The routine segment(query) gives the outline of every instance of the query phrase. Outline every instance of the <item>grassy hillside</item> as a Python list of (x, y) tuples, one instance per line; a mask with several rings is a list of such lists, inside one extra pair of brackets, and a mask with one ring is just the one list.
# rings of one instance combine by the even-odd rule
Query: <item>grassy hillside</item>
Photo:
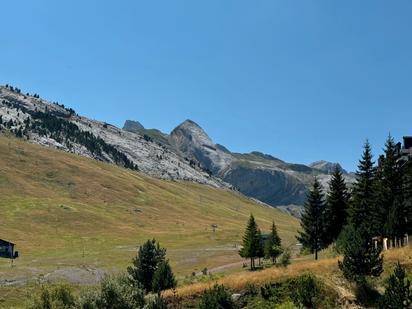
[[(254, 214), (262, 230), (269, 230), (272, 219), (277, 223), (281, 238), (289, 244), (295, 241), (294, 237), (298, 224), (297, 220), (277, 210), (261, 206), (236, 193), (202, 185), (158, 180), (116, 166), (36, 145), (0, 135), (0, 238), (15, 242), (21, 256), (16, 262), (16, 267), (11, 268), (8, 260), (0, 259), (0, 281), (7, 279), (24, 282), (28, 278), (43, 276), (50, 278), (62, 276), (81, 282), (84, 271), (98, 275), (101, 271), (123, 270), (130, 262), (136, 251), (136, 247), (146, 239), (156, 237), (167, 249), (172, 265), (179, 276), (187, 275), (204, 267), (211, 268), (240, 261), (237, 253), (244, 227), (250, 213)], [(212, 223), (219, 226), (214, 233), (211, 227)]]

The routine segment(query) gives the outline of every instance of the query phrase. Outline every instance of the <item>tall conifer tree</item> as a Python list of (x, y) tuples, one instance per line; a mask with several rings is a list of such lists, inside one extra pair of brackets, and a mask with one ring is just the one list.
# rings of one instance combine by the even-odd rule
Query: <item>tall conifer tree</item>
[(275, 263), (277, 258), (282, 252), (283, 251), (281, 247), (281, 240), (279, 236), (278, 235), (277, 229), (274, 221), (273, 221), (270, 234), (269, 235), (265, 243), (265, 256), (268, 260), (270, 258), (272, 261), (272, 263)]
[(356, 181), (353, 188), (352, 197), (348, 212), (349, 216), (349, 223), (356, 227), (360, 227), (361, 226), (372, 235), (375, 233), (375, 225), (372, 219), (375, 215), (375, 184), (374, 182), (376, 170), (374, 166), (373, 158), (370, 143), (367, 141), (364, 146), (362, 158), (359, 162), (358, 169), (356, 173)]
[(253, 215), (251, 215), (248, 222), (243, 238), (243, 247), (239, 253), (241, 257), (250, 259), (250, 269), (253, 270), (255, 269), (255, 259), (259, 254), (261, 246), (261, 239), (257, 224), (255, 220)]
[(338, 237), (343, 227), (347, 222), (347, 215), (349, 199), (349, 195), (348, 191), (343, 175), (341, 168), (337, 165), (333, 173), (329, 184), (329, 188), (327, 196), (327, 200), (325, 214), (325, 237), (328, 244), (335, 241)]
[(311, 253), (315, 254), (316, 261), (318, 257), (318, 251), (323, 248), (324, 244), (324, 218), (325, 206), (324, 197), (321, 186), (317, 178), (315, 178), (312, 188), (308, 194), (307, 200), (304, 205), (304, 209), (301, 220), (301, 225), (302, 231), (299, 232), (298, 240), (303, 246), (303, 248), (309, 249)]
[(403, 185), (404, 201), (405, 205), (406, 223), (406, 231), (409, 235), (412, 234), (412, 160), (410, 160), (404, 164), (403, 169)]
[(376, 214), (378, 218), (375, 222), (375, 226), (377, 226), (379, 234), (390, 238), (394, 244), (404, 237), (403, 236), (406, 232), (406, 210), (403, 181), (404, 181), (402, 164), (399, 160), (399, 152), (393, 139), (390, 135), (386, 140), (384, 154), (379, 161), (378, 172), (376, 176), (376, 193), (377, 197), (376, 201), (377, 209)]

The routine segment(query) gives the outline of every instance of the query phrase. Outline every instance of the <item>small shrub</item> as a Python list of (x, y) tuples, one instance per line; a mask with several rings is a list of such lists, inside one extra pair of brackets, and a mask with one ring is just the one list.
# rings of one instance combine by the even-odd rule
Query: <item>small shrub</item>
[(283, 303), (279, 305), (276, 305), (275, 309), (302, 309), (305, 307), (301, 306), (296, 306), (292, 301), (288, 301), (288, 302)]
[(290, 285), (292, 290), (291, 297), (293, 301), (296, 305), (302, 305), (309, 308), (314, 308), (317, 302), (318, 302), (318, 298), (322, 296), (320, 292), (320, 288), (316, 279), (311, 275), (304, 275), (297, 278), (292, 281)]
[(280, 259), (279, 264), (284, 267), (286, 267), (290, 264), (291, 254), (290, 249), (286, 248), (283, 253)]
[(398, 262), (393, 272), (387, 280), (385, 293), (379, 303), (379, 308), (384, 309), (398, 309), (396, 308), (403, 309), (412, 308), (412, 290), (410, 287), (410, 281), (407, 279), (405, 270)]
[(98, 308), (105, 309), (119, 308), (124, 309), (130, 309), (139, 308), (143, 307), (145, 303), (144, 298), (144, 294), (143, 289), (137, 286), (132, 284), (128, 278), (124, 275), (117, 276), (108, 276), (103, 279), (101, 283), (101, 289), (100, 294), (95, 302)]
[(223, 285), (216, 284), (213, 288), (206, 290), (202, 296), (199, 305), (199, 309), (218, 309), (223, 308), (228, 309), (235, 308), (235, 306), (228, 291), (227, 291)]
[(163, 297), (156, 295), (158, 296), (152, 297), (154, 298), (149, 299), (147, 305), (143, 308), (146, 309), (167, 309), (167, 304)]
[(76, 299), (72, 292), (72, 290), (69, 285), (63, 284), (52, 286), (42, 286), (40, 293), (35, 295), (31, 302), (28, 306), (29, 309), (73, 309), (77, 308), (76, 305)]

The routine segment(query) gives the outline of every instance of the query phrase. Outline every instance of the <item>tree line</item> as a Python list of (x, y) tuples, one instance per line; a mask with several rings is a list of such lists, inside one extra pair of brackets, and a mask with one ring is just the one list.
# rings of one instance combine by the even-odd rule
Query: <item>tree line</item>
[[(404, 245), (404, 238), (412, 229), (412, 160), (405, 160), (401, 158), (400, 145), (395, 143), (393, 138), (389, 136), (386, 141), (383, 153), (375, 164), (369, 142), (365, 143), (362, 156), (359, 162), (356, 174), (356, 180), (351, 189), (346, 184), (341, 170), (337, 166), (330, 181), (326, 196), (319, 181), (316, 177), (305, 204), (301, 222), (301, 230), (297, 238), (302, 244), (304, 248), (315, 254), (315, 259), (318, 259), (318, 251), (325, 248), (334, 243), (337, 251), (343, 254), (343, 259), (337, 263), (344, 277), (355, 284), (358, 291), (363, 295), (370, 294), (369, 277), (379, 277), (383, 271), (383, 258), (382, 251), (385, 238), (389, 241), (393, 247), (399, 247)], [(383, 308), (410, 308), (412, 299), (409, 284), (405, 277), (404, 268), (399, 264), (388, 281), (385, 294), (381, 297), (374, 297), (379, 299), (378, 307)], [(392, 303), (406, 305), (391, 306)]]
[(253, 215), (251, 215), (244, 233), (241, 250), (239, 251), (239, 255), (250, 260), (250, 269), (252, 270), (256, 269), (255, 259), (259, 259), (259, 267), (263, 258), (271, 260), (272, 264), (276, 264), (276, 259), (283, 253), (285, 258), (282, 262), (282, 264), (288, 264), (289, 254), (288, 250), (282, 247), (281, 239), (278, 234), (274, 220), (272, 223), (270, 233), (264, 238), (260, 229), (259, 228)]
[(384, 154), (380, 156), (376, 165), (373, 159), (372, 151), (369, 142), (365, 143), (362, 157), (359, 163), (355, 182), (350, 190), (345, 182), (342, 172), (337, 166), (329, 183), (329, 188), (326, 196), (319, 181), (316, 177), (305, 204), (301, 222), (302, 230), (297, 238), (304, 247), (314, 253), (316, 260), (318, 251), (337, 241), (340, 236), (345, 237), (345, 229), (355, 228), (356, 231), (363, 233), (363, 237), (381, 242), (383, 238), (387, 238), (395, 246), (402, 246), (406, 234), (412, 231), (412, 161), (401, 160), (401, 155), (397, 146), (390, 135), (385, 143)]

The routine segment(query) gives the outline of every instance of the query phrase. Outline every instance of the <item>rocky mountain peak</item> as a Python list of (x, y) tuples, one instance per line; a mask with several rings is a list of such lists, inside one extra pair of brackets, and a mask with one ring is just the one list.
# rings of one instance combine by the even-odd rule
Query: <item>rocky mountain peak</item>
[(200, 166), (214, 174), (216, 174), (221, 170), (228, 165), (231, 160), (231, 154), (223, 150), (219, 146), (215, 144), (205, 131), (196, 123), (193, 121), (188, 119), (175, 128), (171, 133), (169, 137), (169, 143), (184, 157), (198, 162)]
[(170, 136), (172, 140), (172, 144), (183, 141), (194, 143), (197, 145), (195, 146), (203, 145), (214, 146), (213, 142), (207, 134), (198, 124), (191, 120), (188, 119), (179, 125), (171, 132)]
[(337, 166), (338, 167), (342, 170), (342, 172), (346, 174), (347, 172), (347, 171), (343, 169), (339, 163), (333, 163), (328, 161), (322, 160), (311, 163), (309, 166), (311, 166), (310, 167), (321, 171), (327, 174), (332, 174)]
[(123, 125), (123, 130), (131, 132), (136, 133), (140, 130), (144, 129), (144, 127), (140, 122), (132, 120), (126, 120), (124, 126)]

